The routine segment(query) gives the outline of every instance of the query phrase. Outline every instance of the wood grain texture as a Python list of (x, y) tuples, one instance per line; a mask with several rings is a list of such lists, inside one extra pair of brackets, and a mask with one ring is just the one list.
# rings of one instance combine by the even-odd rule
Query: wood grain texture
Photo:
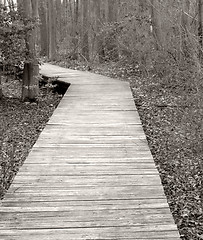
[(41, 73), (49, 77), (59, 76), (59, 80), (72, 84), (55, 111), (14, 180), (0, 205), (0, 240), (62, 240), (66, 239), (75, 240), (139, 240), (176, 240), (180, 238), (166, 199), (158, 172), (149, 149), (128, 83), (87, 72), (76, 71), (55, 66), (46, 63), (41, 69)]

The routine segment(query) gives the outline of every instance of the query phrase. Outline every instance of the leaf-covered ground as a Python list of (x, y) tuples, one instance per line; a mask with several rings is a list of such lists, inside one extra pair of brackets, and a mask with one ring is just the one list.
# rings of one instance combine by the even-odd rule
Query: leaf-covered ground
[(58, 104), (61, 98), (61, 96), (56, 93), (54, 95), (49, 88), (41, 88), (37, 103), (24, 103), (20, 101), (21, 89), (21, 85), (19, 80), (13, 80), (9, 79), (7, 83), (4, 79), (3, 86), (3, 93), (5, 97), (0, 101), (0, 198), (2, 198), (5, 192), (8, 188), (19, 168), (23, 163), (30, 150), (52, 114), (55, 108)]
[[(203, 166), (203, 79), (199, 78), (198, 83), (196, 77), (188, 70), (192, 68), (189, 66), (182, 71), (175, 72), (171, 71), (168, 75), (161, 77), (155, 74), (150, 74), (143, 76), (139, 71), (139, 67), (126, 65), (122, 66), (116, 63), (91, 66), (93, 72), (98, 73), (130, 82), (131, 89), (138, 109), (151, 151), (160, 174), (161, 178), (170, 208), (183, 240), (194, 240), (203, 239), (203, 186), (202, 182)], [(75, 69), (90, 70), (88, 66), (82, 66), (76, 62), (73, 65), (61, 62), (57, 64)]]

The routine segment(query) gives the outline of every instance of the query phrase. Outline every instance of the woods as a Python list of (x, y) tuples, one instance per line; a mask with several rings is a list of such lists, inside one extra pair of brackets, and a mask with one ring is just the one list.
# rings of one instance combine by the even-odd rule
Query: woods
[[(117, 0), (99, 1), (87, 0), (83, 1), (63, 0), (65, 1), (55, 0), (48, 1), (40, 0), (35, 2), (18, 0), (16, 5), (15, 1), (2, 1), (2, 6), (7, 7), (6, 14), (8, 15), (13, 12), (17, 13), (21, 11), (23, 13), (22, 20), (25, 28), (28, 23), (25, 19), (30, 19), (34, 25), (27, 37), (25, 35), (24, 43), (30, 55), (33, 59), (45, 56), (50, 60), (63, 60), (69, 62), (73, 60), (89, 65), (106, 61), (111, 61), (121, 63), (125, 59), (129, 64), (138, 65), (140, 70), (148, 74), (153, 71), (163, 74), (163, 68), (158, 67), (160, 58), (167, 58), (167, 62), (174, 66), (179, 66), (184, 63), (186, 58), (194, 65), (198, 66), (201, 61), (202, 33), (202, 2), (197, 0), (176, 2), (171, 3), (167, 1), (163, 2), (158, 0), (132, 1)], [(14, 18), (10, 23), (14, 25), (15, 21)], [(29, 88), (34, 88), (37, 95), (37, 87), (32, 87)], [(26, 82), (24, 89), (28, 87)], [(22, 57), (21, 61), (26, 60)], [(22, 94), (25, 95), (25, 89)]]
[(202, 68), (203, 60), (203, 0), (164, 1), (160, 0), (17, 0), (0, 0), (0, 102), (11, 99), (4, 94), (7, 85), (5, 84), (7, 76), (14, 75), (16, 70), (23, 66), (23, 76), (19, 81), (22, 86), (22, 93), (20, 98), (22, 102), (37, 102), (39, 91), (39, 64), (44, 61), (69, 68), (95, 72), (124, 80), (130, 83), (135, 103), (138, 109), (149, 145), (157, 166), (159, 170), (170, 207), (183, 239), (203, 239), (202, 225), (203, 189), (203, 166), (202, 162), (203, 146), (203, 76)]

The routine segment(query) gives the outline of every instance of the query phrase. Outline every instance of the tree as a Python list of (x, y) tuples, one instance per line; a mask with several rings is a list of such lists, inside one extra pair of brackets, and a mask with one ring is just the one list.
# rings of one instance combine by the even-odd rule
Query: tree
[(95, 5), (95, 11), (96, 25), (97, 41), (97, 51), (99, 59), (99, 60), (100, 63), (104, 62), (105, 58), (105, 53), (104, 48), (103, 37), (100, 33), (101, 28), (102, 26), (101, 9), (101, 2), (100, 0), (96, 0), (94, 1)]
[(88, 19), (89, 11), (89, 0), (84, 0), (81, 2), (82, 6), (82, 42), (82, 55), (85, 60), (89, 61), (89, 17)]
[(48, 34), (47, 23), (47, 19), (46, 2), (43, 0), (39, 0), (39, 10), (40, 26), (40, 52), (41, 56), (47, 56), (48, 54)]
[(160, 7), (159, 0), (150, 0), (151, 7), (151, 11), (152, 27), (152, 31), (156, 42), (156, 46), (157, 50), (161, 50), (163, 46), (163, 35), (161, 27), (160, 9)]
[(199, 50), (200, 54), (199, 54), (200, 56), (201, 61), (202, 59), (203, 53), (202, 49), (203, 45), (203, 4), (202, 0), (198, 0), (198, 36), (200, 48), (200, 52)]
[[(0, 100), (3, 96), (2, 87), (2, 70), (4, 69), (0, 69)], [(0, 0), (0, 13), (1, 15), (3, 10), (4, 4), (3, 0)]]
[[(18, 11), (14, 8), (12, 2), (10, 1), (9, 7), (5, 5), (1, 5), (0, 14), (0, 29), (1, 33), (0, 38), (0, 56), (1, 64), (3, 69), (10, 68), (8, 69), (12, 71), (16, 68), (15, 67), (20, 65), (22, 63), (20, 62), (25, 62), (27, 58), (27, 51), (25, 41), (25, 37), (26, 33), (30, 28), (30, 24), (25, 24), (21, 16)], [(18, 0), (19, 5), (20, 1)]]
[(189, 41), (188, 35), (189, 31), (189, 17), (190, 1), (188, 0), (183, 0), (182, 2), (182, 6), (181, 23), (182, 40), (182, 51), (184, 55), (184, 57), (188, 57), (190, 55), (189, 53), (189, 49), (188, 45)]
[[(39, 67), (36, 55), (36, 27), (33, 25), (32, 29), (27, 32), (26, 37), (26, 45), (27, 51), (29, 55), (27, 60), (24, 65), (23, 79), (22, 94), (22, 99), (23, 101), (28, 100), (35, 100), (38, 95), (39, 87), (38, 83)], [(38, 0), (24, 0), (22, 1), (23, 5), (23, 10), (22, 8), (23, 13), (24, 21), (30, 21), (33, 19), (37, 20), (38, 16)]]
[(55, 0), (49, 0), (47, 1), (48, 11), (48, 56), (50, 60), (54, 60), (54, 59), (56, 56), (56, 9)]
[[(109, 35), (106, 42), (108, 54), (108, 57), (110, 60), (117, 61), (119, 60), (119, 56), (118, 49), (116, 42), (116, 33), (113, 27), (113, 30)], [(117, 22), (118, 14), (118, 0), (108, 0), (107, 16), (107, 20), (110, 25), (112, 25)]]
[[(72, 59), (78, 59), (78, 55), (79, 41), (79, 30), (78, 26), (79, 16), (79, 0), (75, 0), (77, 1), (74, 1), (74, 6), (73, 21), (73, 25), (72, 23), (73, 27), (72, 31), (73, 37), (72, 35), (73, 50)], [(71, 7), (71, 2), (70, 5)]]

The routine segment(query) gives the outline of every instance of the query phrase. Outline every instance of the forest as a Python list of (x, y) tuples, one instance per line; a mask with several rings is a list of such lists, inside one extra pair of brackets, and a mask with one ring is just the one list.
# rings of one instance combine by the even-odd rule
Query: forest
[(202, 69), (203, 59), (203, 0), (197, 0), (166, 1), (160, 0), (18, 0), (0, 0), (0, 131), (0, 194), (2, 198), (12, 180), (61, 98), (61, 94), (51, 92), (51, 87), (43, 88), (39, 87), (42, 80), (39, 74), (40, 63), (49, 62), (64, 67), (97, 73), (126, 81), (130, 83), (136, 106), (139, 112), (148, 142), (161, 178), (170, 208), (181, 235), (182, 239), (189, 240), (203, 239), (203, 149), (203, 73)]

